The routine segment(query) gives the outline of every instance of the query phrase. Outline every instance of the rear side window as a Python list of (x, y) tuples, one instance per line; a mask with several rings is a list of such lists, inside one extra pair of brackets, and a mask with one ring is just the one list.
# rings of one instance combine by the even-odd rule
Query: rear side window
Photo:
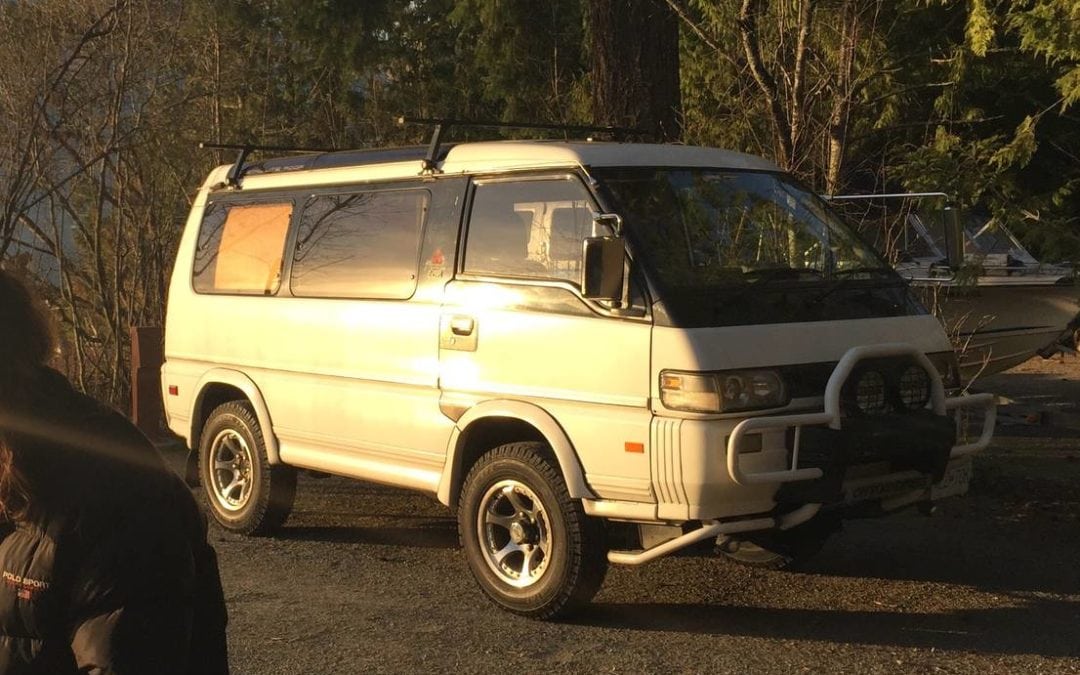
[(592, 203), (585, 188), (576, 179), (499, 181), (477, 184), (473, 200), (466, 246), (465, 269), (466, 273), (502, 275), (568, 280), (577, 284), (580, 280), (583, 240), (591, 234), (593, 219)]
[(309, 297), (404, 299), (411, 297), (416, 288), (419, 251), (423, 226), (431, 197), (426, 190), (389, 190), (338, 195), (322, 195), (311, 198), (305, 206), (298, 232), (291, 272), (291, 290), (294, 295)]
[(228, 293), (270, 295), (276, 293), (280, 283), (284, 249), (293, 207), (291, 203), (238, 205), (212, 204), (208, 206), (202, 222), (195, 255), (193, 274), (193, 288), (199, 293)]

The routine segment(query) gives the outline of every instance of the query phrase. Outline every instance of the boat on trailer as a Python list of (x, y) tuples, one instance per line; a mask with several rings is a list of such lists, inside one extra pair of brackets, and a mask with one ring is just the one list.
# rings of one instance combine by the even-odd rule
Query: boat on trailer
[[(1012, 368), (1036, 355), (1048, 357), (1063, 350), (1075, 349), (1080, 325), (1080, 288), (1075, 271), (1069, 266), (1041, 263), (1022, 245), (1005, 224), (993, 218), (981, 218), (972, 214), (963, 216), (948, 207), (935, 213), (909, 208), (897, 212), (887, 225), (882, 217), (866, 217), (873, 211), (864, 208), (860, 219), (862, 233), (891, 261), (896, 271), (918, 289), (929, 309), (941, 320), (956, 349), (964, 382)], [(943, 193), (892, 194), (888, 195), (846, 195), (829, 197), (837, 206), (846, 201), (948, 197)], [(949, 220), (958, 219), (960, 227), (949, 228)]]

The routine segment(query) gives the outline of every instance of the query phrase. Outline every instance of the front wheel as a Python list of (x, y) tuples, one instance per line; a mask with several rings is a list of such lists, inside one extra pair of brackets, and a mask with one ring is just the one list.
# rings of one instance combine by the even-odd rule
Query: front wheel
[(218, 523), (229, 530), (248, 535), (268, 535), (283, 524), (292, 507), (296, 486), (296, 471), (290, 467), (269, 464), (260, 424), (247, 402), (234, 401), (223, 404), (212, 411), (203, 430), (199, 450), (199, 475), (212, 514)]
[(559, 470), (546, 444), (528, 442), (503, 445), (487, 453), (473, 466), (464, 483), (459, 508), (459, 529), (463, 548), (474, 578), (488, 597), (503, 608), (520, 615), (541, 619), (550, 619), (565, 616), (589, 601), (602, 583), (607, 567), (601, 524), (586, 516), (580, 502), (571, 498)]

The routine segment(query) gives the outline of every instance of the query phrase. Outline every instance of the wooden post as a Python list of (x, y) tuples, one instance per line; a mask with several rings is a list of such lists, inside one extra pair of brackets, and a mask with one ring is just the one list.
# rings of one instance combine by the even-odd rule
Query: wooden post
[(162, 332), (160, 327), (132, 327), (130, 331), (131, 347), (131, 371), (132, 419), (135, 425), (151, 439), (160, 439), (165, 431), (160, 374), (160, 368), (163, 363)]

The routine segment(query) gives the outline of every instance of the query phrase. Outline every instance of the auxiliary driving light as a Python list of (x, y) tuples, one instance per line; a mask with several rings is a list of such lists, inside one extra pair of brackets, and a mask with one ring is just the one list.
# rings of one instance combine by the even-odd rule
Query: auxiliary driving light
[(899, 397), (903, 405), (911, 411), (925, 406), (930, 397), (930, 379), (925, 370), (916, 365), (910, 365), (902, 373), (899, 380)]
[(886, 381), (883, 374), (875, 370), (866, 370), (859, 377), (856, 383), (855, 394), (855, 403), (860, 412), (864, 414), (883, 414), (886, 410)]

